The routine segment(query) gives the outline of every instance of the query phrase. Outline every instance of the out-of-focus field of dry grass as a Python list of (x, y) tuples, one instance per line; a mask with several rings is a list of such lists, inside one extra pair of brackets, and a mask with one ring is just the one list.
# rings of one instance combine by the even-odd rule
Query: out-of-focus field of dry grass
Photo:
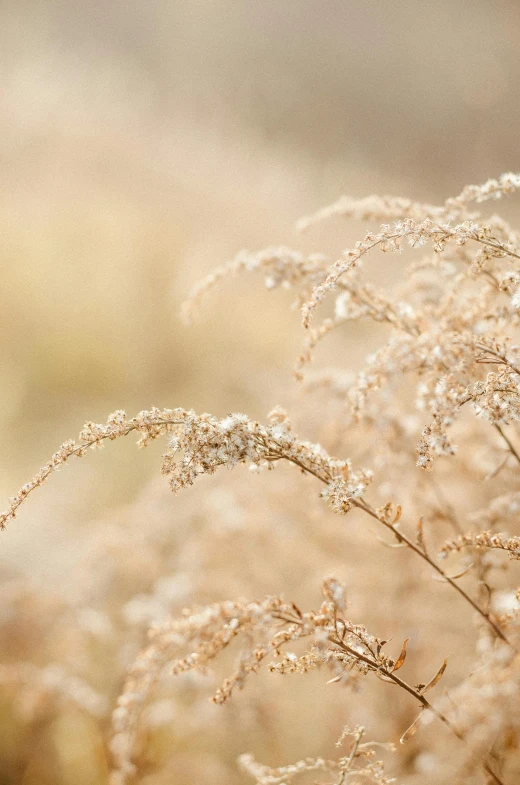
[[(267, 295), (259, 282), (233, 280), (213, 294), (200, 321), (188, 329), (179, 321), (179, 305), (197, 279), (241, 249), (283, 244), (335, 254), (356, 237), (351, 226), (332, 221), (298, 237), (295, 220), (342, 194), (396, 193), (434, 201), (458, 192), (463, 185), (518, 167), (520, 6), (514, 2), (359, 3), (338, 1), (148, 2), (3, 0), (0, 9), (0, 492), (5, 499), (40, 466), (63, 440), (76, 434), (85, 419), (102, 420), (117, 407), (132, 412), (151, 406), (185, 406), (222, 415), (238, 409), (262, 418), (276, 403), (292, 401), (292, 366), (302, 338), (299, 318), (285, 292)], [(148, 493), (175, 526), (185, 503), (148, 482), (158, 467), (160, 446), (138, 455), (132, 444), (121, 444), (68, 468), (37, 494), (1, 538), (0, 569), (6, 581), (29, 575), (36, 585), (74, 595), (74, 579), (95, 521), (118, 519), (137, 502), (145, 529)], [(88, 740), (78, 753), (66, 725), (55, 725), (52, 737), (10, 736), (10, 718), (1, 719), (0, 785), (84, 785), (104, 783), (104, 764), (93, 765), (98, 736), (77, 718), (79, 736)], [(236, 579), (237, 591), (288, 589), (303, 579), (300, 570), (277, 581), (270, 571)], [(20, 620), (20, 639), (12, 647), (14, 657), (40, 649), (36, 659), (50, 662), (67, 640), (43, 645), (44, 632), (31, 638)], [(217, 784), (230, 774), (205, 740), (199, 763), (187, 764), (182, 783), (204, 776), (207, 756)], [(229, 560), (219, 559), (209, 586), (223, 584), (222, 597), (231, 595), (240, 561), (228, 542)], [(341, 338), (346, 366), (357, 363), (372, 339), (357, 329)], [(327, 572), (327, 532), (312, 567), (317, 576)], [(284, 535), (286, 548), (298, 535), (290, 526)], [(60, 750), (58, 766), (48, 749), (55, 742)], [(158, 565), (150, 568), (149, 583), (161, 573)], [(216, 738), (224, 750), (230, 739)]]

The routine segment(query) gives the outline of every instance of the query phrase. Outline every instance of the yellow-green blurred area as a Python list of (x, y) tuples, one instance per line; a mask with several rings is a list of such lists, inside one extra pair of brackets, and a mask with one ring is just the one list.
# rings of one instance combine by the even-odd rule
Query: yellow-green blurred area
[[(267, 293), (260, 278), (226, 281), (207, 298), (199, 321), (187, 328), (179, 318), (180, 305), (198, 279), (242, 250), (282, 244), (335, 256), (366, 230), (336, 219), (299, 236), (295, 221), (343, 194), (391, 193), (436, 202), (459, 192), (463, 186), (518, 168), (520, 5), (516, 2), (332, 0), (170, 0), (1, 0), (0, 23), (0, 492), (5, 499), (33, 474), (65, 439), (75, 437), (85, 420), (104, 421), (108, 413), (121, 407), (131, 414), (149, 406), (194, 408), (222, 415), (239, 410), (261, 418), (277, 403), (292, 400), (293, 363), (302, 342), (302, 328), (289, 291)], [(141, 453), (125, 442), (67, 467), (36, 493), (1, 537), (0, 566), (7, 579), (29, 575), (38, 585), (67, 594), (93, 521), (121, 516), (140, 498), (160, 463), (160, 445)], [(12, 718), (7, 698), (0, 710), (0, 785), (99, 785), (107, 780), (101, 731), (83, 714), (57, 714), (41, 731)], [(190, 758), (180, 778), (146, 779), (146, 783), (179, 782), (228, 782), (226, 738), (212, 744), (204, 736), (199, 757)], [(373, 334), (354, 325), (341, 346), (343, 367), (358, 363)], [(20, 621), (19, 652), (47, 664), (56, 652), (40, 649), (41, 637), (24, 639), (30, 625)], [(160, 504), (170, 504), (172, 527), (183, 508), (166, 492)], [(381, 283), (392, 278), (390, 263), (373, 262)], [(233, 570), (247, 570), (247, 556), (228, 555)], [(142, 582), (157, 580), (161, 567), (154, 564)], [(327, 558), (313, 561), (317, 574), (327, 573)], [(292, 531), (284, 547), (290, 552), (298, 534)], [(145, 511), (133, 530), (147, 529)], [(269, 591), (268, 581), (256, 581), (261, 595)], [(269, 714), (260, 724), (266, 735), (273, 717)], [(339, 727), (323, 728), (334, 742)], [(93, 680), (106, 687), (98, 665)], [(162, 756), (170, 743), (155, 739)], [(176, 761), (188, 755), (181, 740)], [(251, 719), (250, 737), (260, 733)], [(127, 574), (141, 578), (140, 566)]]

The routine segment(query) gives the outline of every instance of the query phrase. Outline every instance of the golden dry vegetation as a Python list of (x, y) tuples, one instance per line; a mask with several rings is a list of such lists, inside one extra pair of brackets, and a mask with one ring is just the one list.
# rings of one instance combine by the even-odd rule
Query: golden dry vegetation
[[(0, 205), (2, 293), (0, 344), (0, 488), (8, 508), (0, 555), (0, 785), (159, 785), (310, 782), (495, 783), (514, 785), (520, 776), (518, 752), (518, 413), (518, 175), (497, 176), (517, 166), (518, 9), (515, 4), (401, 4), (291, 2), (69, 3), (5, 2), (0, 9), (2, 137), (0, 143)], [(296, 224), (345, 192), (349, 194), (312, 219)], [(75, 445), (65, 442), (89, 421)], [(150, 445), (137, 454), (137, 437)]]

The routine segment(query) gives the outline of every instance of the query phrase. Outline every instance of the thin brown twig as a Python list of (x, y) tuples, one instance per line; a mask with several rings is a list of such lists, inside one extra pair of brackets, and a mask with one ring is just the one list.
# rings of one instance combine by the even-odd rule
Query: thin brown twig
[(500, 353), (499, 351), (488, 346), (484, 343), (478, 342), (475, 347), (495, 357), (503, 364), (510, 368), (512, 371), (520, 376), (520, 368), (512, 363), (505, 355)]
[(355, 758), (362, 738), (364, 733), (364, 729), (360, 728), (357, 733), (344, 769), (341, 773), (340, 777), (338, 781), (337, 785), (343, 785), (347, 774), (351, 768), (353, 762)]
[[(371, 668), (390, 680), (411, 695), (422, 705), (423, 709), (431, 711), (440, 721), (442, 721), (459, 740), (465, 742), (465, 735), (455, 727), (445, 715), (426, 699), (422, 693), (410, 685), (390, 670), (384, 667), (369, 657), (353, 649), (342, 641), (330, 635), (329, 640), (351, 656), (366, 664)], [(482, 764), (485, 771), (493, 780), (498, 785), (503, 785), (502, 781), (485, 760)]]
[[(486, 622), (493, 630), (496, 635), (516, 651), (516, 648), (503, 631), (486, 611), (466, 593), (464, 589), (445, 573), (443, 569), (431, 559), (429, 555), (392, 524), (380, 517), (374, 509), (365, 501), (358, 499), (353, 499), (352, 504), (376, 520), (392, 533), (399, 541), (405, 544), (422, 559), (428, 563), (430, 567), (461, 595)], [(323, 477), (316, 471), (293, 457), (279, 453), (277, 458), (288, 460), (306, 472), (311, 474), (326, 485), (330, 480)]]
[[(427, 700), (422, 692), (417, 688), (412, 686), (398, 676), (389, 668), (378, 662), (374, 653), (369, 649), (372, 657), (367, 653), (363, 653), (346, 644), (340, 635), (336, 631), (336, 636), (329, 634), (328, 641), (350, 656), (366, 665), (373, 671), (388, 679), (405, 691), (418, 701), (424, 710), (428, 710), (444, 724), (461, 742), (466, 742), (466, 737), (443, 713)], [(487, 761), (483, 761), (482, 766), (488, 775), (492, 778), (496, 785), (503, 785), (502, 781), (491, 768)], [(302, 626), (302, 620), (296, 617), (291, 617), (280, 613), (277, 617), (291, 624)]]
[(487, 612), (474, 601), (456, 581), (449, 577), (441, 567), (432, 560), (430, 556), (392, 524), (379, 517), (374, 509), (364, 502), (358, 502), (354, 505), (363, 510), (372, 517), (377, 520), (393, 533), (400, 542), (404, 542), (407, 546), (424, 560), (473, 607), (473, 608), (491, 627), (497, 636), (515, 650), (515, 647), (502, 630)]
[(509, 450), (520, 465), (520, 455), (512, 443), (499, 424), (495, 422), (494, 426), (508, 446)]

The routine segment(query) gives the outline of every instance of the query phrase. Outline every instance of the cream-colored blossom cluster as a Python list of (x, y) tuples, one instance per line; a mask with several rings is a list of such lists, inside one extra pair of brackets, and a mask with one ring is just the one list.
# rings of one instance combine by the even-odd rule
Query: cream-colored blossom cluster
[(446, 542), (443, 546), (441, 552), (443, 556), (447, 556), (450, 552), (459, 551), (467, 547), (471, 547), (503, 550), (508, 552), (510, 558), (520, 560), (520, 536), (514, 536), (510, 537), (501, 533), (493, 533), (489, 531), (483, 531), (476, 533), (467, 533)]
[[(150, 632), (150, 644), (129, 669), (124, 688), (112, 717), (114, 733), (111, 743), (114, 766), (112, 784), (117, 785), (128, 782), (136, 772), (132, 758), (140, 717), (161, 674), (166, 668), (175, 675), (191, 671), (205, 672), (231, 643), (239, 636), (245, 639), (233, 675), (225, 679), (212, 698), (215, 703), (222, 704), (230, 698), (234, 690), (243, 688), (246, 679), (251, 673), (256, 673), (267, 658), (271, 658), (269, 670), (276, 674), (303, 673), (320, 666), (329, 668), (334, 684), (349, 678), (352, 672), (363, 675), (372, 673), (382, 680), (402, 686), (429, 707), (423, 693), (435, 685), (442, 675), (445, 665), (432, 681), (414, 688), (404, 682), (395, 675), (405, 662), (407, 645), (406, 640), (397, 659), (384, 653), (385, 641), (374, 636), (362, 625), (353, 623), (343, 616), (346, 609), (345, 588), (336, 578), (328, 578), (322, 586), (323, 600), (318, 610), (302, 612), (295, 603), (285, 601), (280, 597), (268, 597), (260, 602), (225, 602), (185, 612), (183, 616), (153, 627)], [(249, 756), (241, 760), (251, 762), (250, 773), (260, 777), (259, 782), (281, 782), (284, 777), (314, 768), (309, 764), (305, 769), (299, 764), (279, 770), (280, 780), (269, 780), (264, 777), (275, 775), (264, 767), (256, 768)], [(375, 782), (387, 783), (380, 763), (365, 767)], [(355, 744), (356, 753), (350, 758), (341, 758), (337, 764), (327, 764), (326, 768), (340, 771), (358, 755), (366, 754)], [(286, 650), (287, 645), (297, 645), (305, 639), (308, 647), (302, 655)]]
[[(360, 726), (352, 730), (345, 728), (337, 746), (344, 742), (347, 738), (351, 739), (350, 753), (336, 760), (329, 760), (322, 758), (307, 758), (288, 765), (277, 767), (271, 767), (258, 763), (252, 754), (242, 754), (238, 761), (240, 768), (255, 779), (257, 785), (282, 785), (307, 772), (321, 771), (330, 773), (340, 785), (348, 781), (351, 776), (361, 776), (365, 781), (377, 783), (381, 785), (388, 785), (397, 781), (393, 778), (387, 778), (382, 761), (372, 759), (375, 757), (374, 743), (362, 742), (365, 732), (364, 727)], [(391, 749), (391, 745), (386, 745), (387, 749)]]
[[(0, 516), (0, 527), (4, 527), (16, 514), (18, 508), (32, 491), (43, 484), (53, 472), (71, 458), (84, 456), (89, 448), (100, 448), (106, 440), (115, 440), (136, 431), (139, 435), (138, 445), (142, 447), (163, 435), (169, 435), (169, 448), (163, 458), (162, 472), (169, 478), (171, 488), (175, 492), (193, 484), (198, 477), (204, 474), (212, 474), (220, 467), (232, 468), (241, 462), (254, 471), (264, 468), (271, 468), (280, 460), (288, 461), (325, 482), (344, 476), (349, 471), (349, 461), (332, 459), (319, 444), (299, 440), (292, 434), (289, 421), (275, 410), (272, 425), (264, 426), (243, 414), (233, 414), (221, 419), (208, 414), (199, 414), (179, 408), (174, 410), (153, 408), (130, 419), (120, 410), (111, 415), (105, 424), (86, 423), (77, 442), (73, 441), (66, 442), (47, 464), (10, 501), (10, 508)], [(344, 483), (348, 493), (351, 485)]]
[(327, 269), (329, 262), (326, 256), (319, 254), (311, 254), (307, 257), (299, 252), (287, 247), (282, 246), (277, 248), (268, 248), (257, 253), (242, 251), (230, 262), (218, 268), (198, 284), (183, 305), (182, 314), (185, 321), (190, 323), (206, 293), (212, 289), (225, 278), (258, 271), (263, 274), (266, 288), (273, 289), (281, 287), (286, 288), (293, 288), (303, 283), (308, 287), (318, 282), (320, 278)]

